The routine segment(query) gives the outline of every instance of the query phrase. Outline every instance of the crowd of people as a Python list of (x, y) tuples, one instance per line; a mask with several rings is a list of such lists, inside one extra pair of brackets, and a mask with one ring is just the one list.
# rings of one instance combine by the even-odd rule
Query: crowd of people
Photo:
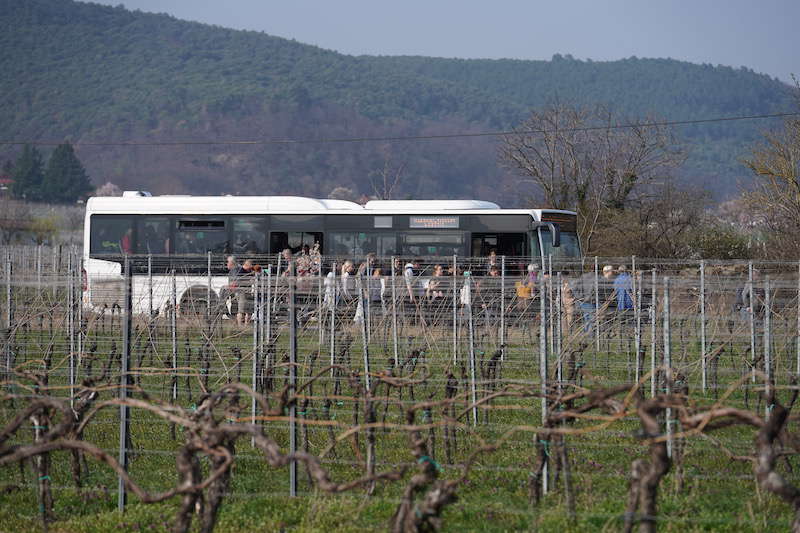
[[(228, 273), (228, 281), (223, 300), (229, 300), (225, 305), (230, 309), (230, 313), (235, 316), (237, 324), (246, 325), (253, 319), (255, 311), (254, 304), (254, 281), (257, 274), (263, 271), (263, 267), (259, 264), (254, 264), (252, 259), (246, 259), (240, 264), (236, 256), (227, 256), (226, 266)], [(277, 274), (284, 276), (295, 275), (302, 278), (309, 278), (318, 275), (321, 265), (321, 257), (318, 246), (316, 243), (313, 249), (306, 245), (296, 255), (289, 249), (284, 249), (280, 256), (281, 260), (277, 266)]]
[[(353, 305), (355, 321), (363, 316), (362, 301), (366, 300), (384, 309), (391, 298), (390, 283), (392, 270), (397, 278), (395, 296), (407, 312), (426, 312), (456, 300), (461, 308), (469, 306), (491, 315), (499, 313), (501, 306), (507, 306), (506, 312), (537, 320), (539, 304), (533, 302), (540, 296), (546, 299), (560, 293), (561, 309), (566, 326), (570, 327), (580, 321), (585, 332), (591, 329), (597, 316), (613, 314), (624, 322), (630, 319), (634, 307), (633, 294), (633, 278), (625, 266), (606, 265), (597, 279), (593, 271), (577, 276), (563, 271), (559, 276), (561, 288), (553, 287), (542, 293), (543, 281), (547, 281), (551, 274), (543, 271), (537, 264), (505, 265), (505, 274), (510, 287), (504, 302), (499, 302), (501, 266), (496, 252), (492, 251), (484, 259), (473, 259), (468, 265), (436, 263), (422, 266), (419, 259), (402, 260), (396, 257), (393, 265), (383, 265), (374, 254), (369, 254), (357, 265), (351, 259), (332, 265), (322, 280), (323, 306), (327, 309)], [(229, 256), (227, 262), (229, 308), (239, 324), (247, 324), (253, 317), (253, 280), (262, 267), (248, 259), (239, 264), (236, 257)], [(317, 245), (312, 250), (307, 245), (296, 255), (288, 248), (282, 252), (276, 274), (280, 276), (296, 276), (299, 289), (316, 289), (312, 279), (321, 275), (323, 264)]]

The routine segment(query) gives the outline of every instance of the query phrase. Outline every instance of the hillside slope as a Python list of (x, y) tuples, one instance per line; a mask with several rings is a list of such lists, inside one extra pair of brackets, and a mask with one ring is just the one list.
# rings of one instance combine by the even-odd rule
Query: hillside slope
[[(786, 84), (748, 70), (654, 59), (630, 59), (612, 62), (584, 62), (556, 55), (551, 61), (465, 60), (412, 57), (353, 57), (256, 32), (237, 31), (112, 7), (61, 0), (0, 0), (0, 119), (6, 139), (96, 141), (194, 141), (250, 139), (306, 139), (410, 135), (508, 128), (522, 119), (531, 108), (554, 100), (610, 104), (627, 116), (657, 115), (671, 120), (777, 112), (788, 109)], [(373, 193), (370, 176), (386, 165), (405, 168), (399, 195), (480, 196), (513, 204), (523, 196), (515, 180), (496, 164), (496, 140), (490, 138), (428, 142), (267, 145), (206, 145), (143, 147), (81, 147), (78, 152), (96, 183), (112, 180), (126, 187), (148, 187), (156, 192), (325, 194), (340, 184), (358, 193)], [(746, 175), (735, 160), (767, 123), (734, 123), (687, 127), (680, 132), (693, 150), (686, 177), (713, 183), (719, 193), (729, 192), (735, 180)], [(0, 156), (13, 157), (14, 148), (4, 147)]]

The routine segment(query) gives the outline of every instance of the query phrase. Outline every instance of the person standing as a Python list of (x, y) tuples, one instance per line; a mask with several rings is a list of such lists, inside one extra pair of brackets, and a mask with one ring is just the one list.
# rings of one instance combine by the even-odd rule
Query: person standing
[(442, 281), (441, 279), (443, 275), (443, 267), (438, 264), (434, 266), (432, 277), (425, 281), (424, 286), (426, 300), (430, 303), (441, 300), (444, 296), (441, 285)]
[(120, 241), (120, 249), (123, 254), (128, 255), (132, 254), (133, 250), (133, 228), (128, 228), (121, 238)]
[(352, 276), (355, 270), (353, 262), (348, 260), (342, 264), (340, 276), (341, 288), (341, 294), (345, 302), (349, 302), (355, 298), (355, 288)]
[(409, 300), (412, 304), (416, 303), (416, 296), (415, 294), (416, 286), (415, 269), (419, 267), (419, 262), (415, 259), (414, 261), (410, 261), (405, 265), (403, 274)]
[(485, 270), (478, 275), (486, 276), (490, 275), (491, 268), (498, 268), (499, 262), (496, 251), (493, 247), (490, 251), (486, 259), (485, 266)]
[(614, 268), (612, 265), (605, 265), (602, 270), (602, 276), (598, 283), (599, 301), (600, 308), (609, 308), (614, 300), (615, 294), (614, 279), (615, 281)]
[(383, 304), (386, 292), (386, 280), (381, 267), (377, 267), (373, 269), (369, 289), (370, 301), (373, 302)]
[(539, 267), (532, 263), (527, 265), (527, 268), (520, 281), (515, 282), (515, 289), (516, 297), (515, 308), (521, 315), (525, 314), (531, 304), (532, 300), (536, 293)]
[(285, 263), (286, 267), (281, 275), (285, 277), (286, 276), (292, 276), (292, 267), (293, 255), (291, 249), (287, 248), (282, 251), (282, 259)]
[[(228, 273), (228, 283), (227, 288), (230, 301), (230, 313), (237, 316), (237, 322), (239, 312), (237, 296), (237, 289), (241, 268), (235, 256), (232, 255), (227, 257), (226, 266)], [(234, 310), (234, 305), (237, 308)]]
[(324, 300), (323, 304), (324, 308), (330, 311), (331, 310), (335, 309), (336, 300), (335, 295), (336, 284), (335, 273), (332, 269), (325, 277), (324, 282)]
[(618, 312), (623, 313), (634, 308), (632, 294), (632, 278), (625, 265), (620, 265), (617, 271), (617, 275), (613, 282), (614, 292), (614, 296), (616, 300), (617, 308)]
[(616, 316), (618, 323), (619, 330), (618, 334), (621, 338), (625, 333), (624, 328), (630, 325), (632, 317), (630, 312), (633, 308), (632, 289), (632, 278), (624, 265), (620, 265), (616, 272), (616, 277), (613, 282), (614, 296), (616, 303)]
[(613, 317), (616, 314), (612, 312), (615, 308), (615, 290), (614, 286), (615, 270), (612, 265), (605, 265), (602, 269), (602, 274), (598, 282), (598, 293), (599, 299), (597, 312), (600, 322), (596, 325), (597, 329), (602, 327), (604, 321), (608, 320), (609, 316)]
[(581, 275), (580, 279), (574, 284), (573, 292), (577, 305), (581, 312), (583, 317), (583, 329), (584, 333), (588, 333), (593, 327), (595, 315), (597, 309), (595, 299), (595, 272), (589, 271)]
[(239, 270), (236, 291), (236, 298), (238, 306), (238, 311), (236, 316), (238, 325), (245, 325), (249, 322), (252, 311), (252, 292), (253, 280), (255, 275), (253, 269), (252, 261), (248, 259), (244, 262)]
[[(299, 277), (305, 277), (310, 275), (311, 273), (312, 262), (310, 252), (310, 248), (307, 244), (302, 247), (300, 254), (295, 258), (296, 274)], [(291, 257), (290, 255), (289, 261), (291, 261)]]

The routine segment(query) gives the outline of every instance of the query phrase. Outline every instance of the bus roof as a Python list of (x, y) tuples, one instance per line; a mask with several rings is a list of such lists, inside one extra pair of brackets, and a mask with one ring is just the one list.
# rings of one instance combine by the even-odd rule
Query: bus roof
[(492, 202), (476, 200), (373, 200), (367, 202), (363, 208), (370, 210), (399, 211), (424, 211), (455, 210), (468, 210), (501, 209), (499, 205)]
[(165, 196), (156, 196), (91, 197), (87, 202), (87, 211), (95, 212), (148, 214), (153, 213), (176, 214), (185, 213), (189, 214), (200, 213), (216, 214), (229, 213), (258, 214), (263, 213), (312, 212), (316, 213), (325, 212), (358, 211), (364, 209), (360, 205), (349, 201), (288, 196)]
[(351, 201), (290, 196), (155, 196), (137, 191), (130, 191), (122, 197), (92, 197), (87, 200), (87, 214), (182, 214), (191, 215), (214, 214), (269, 214), (273, 213), (320, 214), (352, 214), (359, 215), (382, 214), (487, 214), (529, 214), (539, 221), (542, 211), (569, 214), (576, 214), (572, 211), (548, 209), (504, 209), (492, 202), (476, 200), (371, 200), (364, 207)]

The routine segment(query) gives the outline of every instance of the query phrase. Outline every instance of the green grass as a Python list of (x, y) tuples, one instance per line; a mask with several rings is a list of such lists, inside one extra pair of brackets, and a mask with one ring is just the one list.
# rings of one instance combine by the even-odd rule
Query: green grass
[[(481, 455), (467, 483), (458, 492), (459, 500), (444, 510), (444, 531), (563, 531), (616, 530), (621, 527), (627, 489), (627, 476), (632, 459), (647, 456), (647, 449), (635, 438), (639, 420), (625, 419), (602, 431), (568, 438), (576, 497), (576, 521), (567, 520), (564, 492), (559, 484), (536, 508), (528, 503), (528, 477), (536, 458), (532, 432), (515, 432), (498, 451)], [(402, 483), (380, 483), (371, 498), (361, 489), (337, 496), (314, 491), (300, 467), (299, 498), (288, 498), (288, 470), (270, 468), (244, 439), (240, 441), (230, 492), (222, 508), (216, 531), (384, 531), (400, 499)], [(785, 531), (791, 522), (792, 510), (775, 496), (758, 490), (750, 465), (731, 461), (709, 441), (696, 436), (686, 441), (685, 480), (680, 488), (674, 468), (662, 481), (659, 494), (659, 528), (664, 531)], [(178, 499), (155, 505), (142, 505), (132, 497), (123, 515), (116, 511), (116, 479), (107, 468), (91, 460), (82, 491), (72, 486), (68, 454), (54, 453), (52, 477), (57, 520), (49, 526), (51, 532), (166, 531), (171, 527)], [(131, 429), (135, 449), (129, 472), (143, 487), (156, 491), (171, 487), (176, 481), (173, 453), (181, 443), (171, 438), (168, 424), (150, 414), (134, 410)], [(443, 478), (458, 477), (462, 463), (481, 438), (490, 442), (517, 425), (535, 426), (540, 420), (540, 402), (534, 399), (504, 399), (494, 405), (519, 405), (525, 409), (491, 410), (489, 423), (470, 430), (458, 430), (458, 448), (451, 464), (445, 464), (442, 431), (436, 430), (435, 457), (443, 466)], [(28, 467), (23, 479), (16, 465), (0, 469), (0, 531), (41, 531), (34, 475)], [(252, 332), (225, 324), (215, 332), (210, 381), (212, 389), (236, 374), (233, 347), (242, 349), (242, 382), (251, 382)], [(18, 363), (39, 359), (42, 347), (55, 339), (51, 385), (66, 384), (66, 335), (57, 327), (53, 334), (33, 328), (17, 332)], [(430, 346), (424, 357), (432, 378), (414, 390), (416, 400), (443, 397), (445, 369), (451, 362), (449, 328), (428, 334)], [(526, 382), (538, 389), (538, 344), (528, 342), (514, 330), (502, 376), (504, 381)], [(631, 380), (627, 354), (587, 353), (583, 356), (587, 371), (584, 386), (604, 386)], [(414, 462), (404, 432), (377, 430), (379, 471)], [(364, 474), (349, 442), (340, 442), (324, 464), (335, 480), (349, 480)], [(85, 438), (116, 455), (118, 410), (105, 409), (90, 426)], [(741, 427), (717, 432), (714, 436), (738, 454), (751, 452), (754, 430)], [(195, 350), (202, 344), (200, 331), (189, 322), (181, 323), (178, 343), (182, 365), (187, 337), (192, 340), (193, 368), (201, 367)], [(160, 354), (144, 366), (163, 368), (169, 356), (170, 341), (163, 323), (154, 338)], [(168, 399), (169, 376), (143, 376), (142, 385), (153, 397)], [(91, 322), (85, 346), (98, 342), (97, 355), (109, 353), (111, 332), (100, 333), (100, 322)], [(316, 329), (301, 331), (298, 360), (307, 365), (309, 354), (319, 346)], [(372, 371), (384, 370), (387, 358), (381, 336), (376, 334), (370, 347)], [(318, 453), (328, 445), (327, 428), (309, 427), (309, 450)], [(686, 365), (692, 400), (709, 406), (714, 397), (697, 394), (698, 372), (696, 366)], [(734, 382), (743, 367), (732, 357), (722, 361), (721, 386)], [(332, 416), (346, 428), (353, 420), (352, 402), (334, 403)], [(193, 377), (191, 400), (182, 376), (179, 403), (188, 408), (199, 396), (201, 377)], [(681, 357), (690, 362), (697, 352), (696, 339), (688, 337), (674, 351), (677, 366)], [(285, 422), (268, 422), (265, 431), (285, 448), (289, 439)], [(364, 364), (358, 336), (351, 349), (350, 366), (356, 370)], [(325, 378), (314, 385), (314, 395), (331, 394), (333, 384)], [(485, 338), (478, 358), (491, 356), (494, 344)], [(328, 364), (327, 340), (314, 372)], [(321, 402), (313, 401), (307, 417), (320, 418)], [(0, 421), (7, 421), (15, 411), (6, 403), (0, 411)], [(737, 390), (727, 403), (743, 404), (743, 390)], [(282, 329), (277, 358), (286, 352), (286, 337)], [(401, 412), (391, 407), (387, 421), (400, 422)], [(30, 431), (21, 431), (16, 442), (30, 440)], [(442, 410), (433, 410), (434, 422), (440, 419)], [(95, 365), (95, 374), (103, 360), (104, 354)], [(141, 351), (147, 342), (134, 343)], [(352, 394), (347, 385), (341, 394)], [(363, 454), (364, 437), (359, 442)]]

